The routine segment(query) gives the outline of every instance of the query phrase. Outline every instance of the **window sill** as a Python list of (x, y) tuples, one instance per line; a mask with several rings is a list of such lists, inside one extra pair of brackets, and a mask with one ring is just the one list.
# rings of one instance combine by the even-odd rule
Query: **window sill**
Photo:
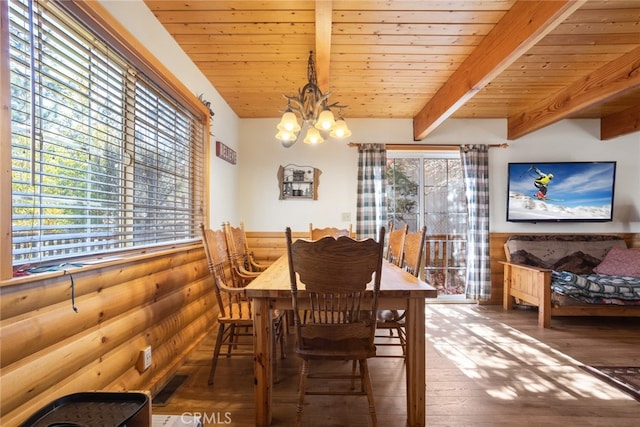
[(64, 261), (58, 264), (46, 264), (46, 266), (40, 266), (34, 267), (44, 269), (47, 265), (52, 267), (41, 272), (31, 273), (6, 279), (0, 281), (0, 288), (25, 284), (63, 276), (68, 274), (95, 270), (116, 265), (123, 265), (169, 255), (202, 248), (202, 241), (198, 240), (190, 242), (159, 247), (147, 248), (141, 248), (134, 250), (117, 253), (112, 253), (94, 257), (86, 257)]

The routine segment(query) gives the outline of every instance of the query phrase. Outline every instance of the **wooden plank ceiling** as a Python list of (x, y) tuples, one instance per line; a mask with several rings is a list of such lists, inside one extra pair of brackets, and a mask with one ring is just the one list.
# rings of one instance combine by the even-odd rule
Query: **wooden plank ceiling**
[(286, 104), (283, 94), (295, 94), (307, 81), (307, 61), (310, 50), (315, 51), (318, 82), (323, 91), (331, 90), (330, 101), (347, 105), (343, 112), (346, 120), (350, 118), (414, 118), (414, 139), (421, 140), (447, 118), (508, 118), (508, 139), (514, 139), (564, 118), (601, 118), (601, 138), (605, 139), (640, 130), (640, 0), (519, 1), (511, 0), (284, 0), (280, 1), (238, 0), (145, 0), (148, 7), (210, 81), (240, 118), (279, 117)]

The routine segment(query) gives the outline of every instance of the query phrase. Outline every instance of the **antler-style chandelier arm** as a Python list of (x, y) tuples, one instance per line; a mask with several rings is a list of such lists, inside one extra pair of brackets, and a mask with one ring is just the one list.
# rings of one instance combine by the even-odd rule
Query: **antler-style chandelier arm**
[[(313, 51), (309, 55), (307, 74), (308, 82), (303, 88), (299, 90), (297, 95), (282, 95), (287, 101), (287, 110), (285, 110), (281, 121), (278, 125), (279, 132), (276, 136), (286, 148), (292, 145), (298, 140), (299, 135), (297, 133), (306, 122), (307, 126), (307, 137), (313, 134), (314, 138), (305, 138), (305, 142), (316, 143), (313, 139), (321, 143), (323, 139), (317, 129), (327, 132), (331, 131), (331, 136), (339, 138), (349, 137), (350, 133), (342, 117), (336, 122), (330, 108), (337, 108), (341, 109), (347, 107), (336, 102), (329, 105), (327, 101), (332, 92), (323, 93), (317, 84), (317, 79)], [(302, 125), (297, 122), (296, 114), (302, 119)]]
[(288, 102), (288, 108), (297, 113), (305, 121), (314, 121), (322, 110), (332, 105), (326, 105), (326, 101), (332, 93), (330, 92), (324, 94), (316, 87), (311, 87), (310, 85), (306, 85), (299, 93), (297, 96), (283, 95)]

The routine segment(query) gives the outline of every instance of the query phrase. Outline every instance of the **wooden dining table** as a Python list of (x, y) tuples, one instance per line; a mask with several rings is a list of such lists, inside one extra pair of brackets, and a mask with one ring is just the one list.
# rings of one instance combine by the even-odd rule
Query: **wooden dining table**
[[(379, 310), (393, 309), (406, 311), (406, 331), (407, 337), (405, 361), (404, 365), (406, 369), (407, 426), (425, 426), (426, 362), (426, 352), (425, 299), (438, 297), (435, 288), (387, 261), (383, 261), (381, 284), (378, 305)], [(246, 287), (247, 296), (253, 299), (254, 317), (254, 357), (256, 426), (267, 426), (271, 424), (272, 418), (273, 375), (272, 368), (272, 336), (271, 309), (291, 309), (291, 294), (287, 255), (283, 255), (271, 265)], [(304, 285), (299, 283), (299, 295), (304, 296)]]

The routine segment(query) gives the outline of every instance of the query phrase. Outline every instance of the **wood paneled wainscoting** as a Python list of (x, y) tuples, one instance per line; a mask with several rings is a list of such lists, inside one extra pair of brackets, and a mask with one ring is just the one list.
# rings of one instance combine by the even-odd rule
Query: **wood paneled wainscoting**
[[(195, 244), (188, 247), (138, 255), (80, 267), (68, 266), (69, 270), (35, 274), (2, 282), (0, 289), (0, 313), (1, 359), (0, 388), (1, 392), (0, 425), (18, 425), (41, 407), (61, 396), (77, 392), (98, 390), (117, 391), (147, 390), (154, 396), (180, 367), (188, 355), (206, 336), (215, 322), (217, 307), (202, 245)], [(135, 367), (141, 350), (148, 346), (152, 347), (152, 365), (141, 373)], [(73, 286), (77, 312), (73, 311), (71, 282)]]
[[(503, 297), (503, 265), (499, 263), (506, 260), (503, 246), (509, 236), (520, 234), (554, 234), (552, 233), (490, 233), (490, 248), (491, 280), (492, 286), (491, 299), (483, 304), (501, 305)], [(284, 232), (253, 232), (247, 231), (247, 237), (248, 243), (258, 261), (264, 263), (271, 263), (281, 256), (286, 251)], [(603, 234), (618, 235), (625, 239), (628, 247), (640, 247), (640, 234), (636, 233), (601, 233)], [(300, 232), (294, 233), (294, 237), (308, 237), (308, 233)]]
[[(0, 401), (0, 425), (18, 425), (41, 407), (61, 396), (81, 391), (102, 390), (118, 391), (131, 390), (147, 390), (154, 396), (181, 366), (188, 355), (210, 333), (218, 313), (202, 244), (198, 243), (188, 247), (138, 255), (80, 267), (68, 267), (67, 271), (47, 272), (0, 282)], [(270, 264), (286, 252), (284, 232), (248, 232), (248, 242), (258, 260)], [(502, 265), (498, 262), (504, 258), (503, 244), (512, 233), (491, 233), (492, 304), (502, 304)], [(152, 366), (141, 373), (135, 367), (140, 351), (149, 345), (152, 349)], [(629, 247), (640, 247), (640, 234), (622, 233)], [(294, 233), (294, 238), (307, 237), (308, 231)], [(73, 285), (77, 314), (72, 307), (72, 280)]]

